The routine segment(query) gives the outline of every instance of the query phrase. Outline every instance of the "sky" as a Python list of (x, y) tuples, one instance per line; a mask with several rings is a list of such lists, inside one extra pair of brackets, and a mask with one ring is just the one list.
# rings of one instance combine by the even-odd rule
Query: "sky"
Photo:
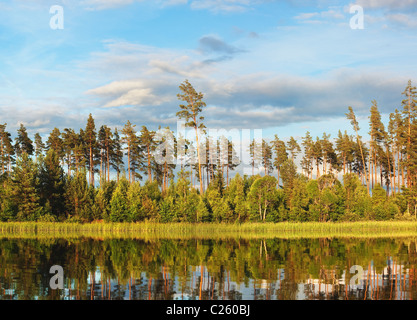
[[(5, 123), (13, 135), (22, 122), (31, 134), (38, 132), (45, 136), (55, 128), (85, 128), (88, 114), (92, 113), (98, 127), (103, 124), (120, 128), (129, 120), (139, 128), (144, 125), (156, 130), (158, 126), (176, 128), (177, 118), (179, 85), (187, 79), (203, 96), (207, 105), (203, 113), (207, 128), (230, 129), (262, 129), (265, 138), (277, 134), (280, 138), (301, 137), (309, 130), (313, 137), (328, 133), (335, 137), (339, 129), (354, 133), (345, 115), (351, 105), (360, 121), (361, 133), (364, 137), (369, 129), (368, 118), (372, 100), (376, 100), (385, 120), (389, 113), (401, 108), (402, 93), (409, 79), (417, 83), (417, 0), (357, 0), (347, 1), (325, 0), (56, 0), (1, 0), (0, 8), (0, 123)], [(352, 29), (350, 22), (357, 12), (351, 13), (350, 7), (360, 5), (364, 13), (364, 29)], [(49, 10), (55, 5), (63, 7), (63, 29), (52, 29), (50, 23), (56, 13)]]

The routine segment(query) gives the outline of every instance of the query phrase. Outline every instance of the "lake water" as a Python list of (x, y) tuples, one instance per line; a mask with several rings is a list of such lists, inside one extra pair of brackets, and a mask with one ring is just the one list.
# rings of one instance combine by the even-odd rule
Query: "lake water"
[[(251, 300), (255, 299), (288, 300), (323, 299), (367, 299), (382, 300), (417, 299), (417, 265), (416, 238), (382, 239), (285, 239), (247, 240), (243, 239), (203, 240), (192, 239), (180, 240), (96, 239), (87, 238), (63, 239), (12, 239), (2, 238), (0, 242), (0, 299), (74, 299), (78, 300), (103, 299), (161, 300), (166, 299), (221, 300), (236, 299)], [(52, 265), (63, 266), (63, 289), (51, 289), (50, 281), (54, 274), (49, 271)]]

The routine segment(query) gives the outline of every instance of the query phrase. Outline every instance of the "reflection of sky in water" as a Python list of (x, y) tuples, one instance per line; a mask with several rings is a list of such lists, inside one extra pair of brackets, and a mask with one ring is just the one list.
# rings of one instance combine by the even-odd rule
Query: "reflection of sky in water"
[[(387, 265), (380, 274), (375, 273), (373, 261), (369, 263), (370, 269), (363, 268), (362, 278), (360, 277), (361, 282), (353, 283), (346, 279), (346, 271), (343, 271), (341, 278), (330, 277), (327, 279), (317, 279), (309, 278), (306, 282), (297, 284), (295, 300), (318, 299), (324, 296), (328, 296), (342, 286), (348, 283), (348, 290), (352, 296), (358, 298), (362, 296), (366, 290), (366, 285), (368, 285), (368, 289), (372, 294), (375, 287), (384, 287), (385, 283), (390, 272), (397, 271), (391, 278), (393, 282), (397, 281), (397, 289), (399, 289), (394, 297), (397, 299), (402, 299), (402, 284), (405, 278), (406, 287), (408, 286), (410, 279), (409, 269), (405, 269), (404, 275), (404, 265), (394, 264), (392, 260), (388, 258)], [(285, 281), (285, 270), (278, 270), (276, 281), (270, 281), (266, 279), (250, 279), (249, 284), (241, 283), (237, 283), (233, 281), (229, 281), (228, 287), (229, 291), (239, 292), (238, 299), (244, 300), (265, 299), (269, 293), (269, 300), (280, 299), (276, 294), (271, 294), (271, 292), (277, 292), (280, 288), (282, 281)], [(186, 287), (183, 292), (176, 292), (171, 295), (173, 300), (193, 300), (198, 299), (198, 295), (192, 294), (191, 284), (189, 280)], [(217, 292), (221, 289), (218, 282), (214, 282), (214, 287), (209, 275), (205, 270), (204, 274), (205, 280), (202, 284), (201, 289), (204, 292), (212, 291)], [(101, 275), (98, 267), (95, 273), (95, 286), (101, 282)], [(181, 288), (180, 278), (176, 276), (172, 284), (173, 288)], [(201, 276), (201, 266), (194, 266), (196, 279)], [(123, 299), (129, 300), (129, 288), (126, 284)], [(112, 292), (116, 291), (117, 281), (111, 279)], [(142, 273), (141, 275), (145, 281), (145, 286), (149, 286), (149, 281), (146, 277), (146, 273)], [(194, 283), (193, 291), (199, 289), (199, 282)], [(68, 298), (69, 289), (65, 289), (64, 296)], [(224, 297), (220, 294), (217, 299), (221, 301)], [(100, 289), (94, 294), (100, 296)], [(88, 279), (88, 284), (91, 285), (90, 277), (90, 273)], [(356, 271), (349, 275), (351, 276), (355, 275)], [(344, 297), (338, 297), (338, 299), (344, 299)], [(331, 269), (330, 273), (334, 273)]]

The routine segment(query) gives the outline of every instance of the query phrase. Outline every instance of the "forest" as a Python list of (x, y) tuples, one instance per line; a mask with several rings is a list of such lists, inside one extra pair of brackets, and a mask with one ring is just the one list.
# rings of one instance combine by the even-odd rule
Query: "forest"
[[(176, 116), (196, 133), (193, 141), (178, 136), (162, 153), (163, 162), (156, 160), (160, 145), (167, 141), (156, 139), (156, 133), (143, 125), (139, 131), (129, 120), (120, 131), (103, 124), (97, 129), (91, 113), (84, 128), (77, 132), (72, 128), (54, 129), (45, 140), (37, 132), (32, 139), (22, 123), (14, 139), (4, 123), (0, 125), (0, 221), (83, 222), (101, 221), (112, 222), (210, 222), (223, 223), (303, 221), (327, 222), (377, 220), (415, 220), (417, 216), (417, 90), (410, 80), (402, 93), (403, 99), (389, 116), (389, 122), (384, 124), (376, 100), (372, 101), (369, 118), (369, 141), (364, 141), (353, 107), (347, 107), (346, 119), (351, 124), (351, 131), (340, 132), (332, 139), (328, 133), (315, 138), (308, 132), (299, 141), (292, 136), (285, 142), (276, 135), (270, 140), (252, 141), (249, 150), (253, 175), (231, 174), (237, 168), (235, 147), (232, 141), (224, 137), (215, 141), (206, 134), (203, 115), (205, 106), (204, 97), (186, 80), (179, 86), (180, 92), (177, 96), (181, 103)], [(225, 158), (214, 157), (213, 144), (219, 150), (226, 150)], [(176, 146), (181, 144), (185, 146), (181, 152)]]

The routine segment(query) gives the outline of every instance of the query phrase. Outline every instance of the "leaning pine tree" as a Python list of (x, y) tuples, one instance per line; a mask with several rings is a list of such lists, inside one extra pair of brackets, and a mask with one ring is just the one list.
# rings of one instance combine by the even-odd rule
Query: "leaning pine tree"
[(363, 168), (367, 183), (367, 186), (368, 194), (370, 194), (370, 190), (369, 177), (367, 174), (366, 170), (366, 166), (364, 154), (358, 131), (360, 130), (359, 127), (356, 117), (353, 111), (352, 107), (348, 106), (349, 111), (350, 112), (346, 114), (348, 120), (350, 120), (353, 127), (355, 131), (359, 147), (360, 147), (361, 156), (363, 164)]

